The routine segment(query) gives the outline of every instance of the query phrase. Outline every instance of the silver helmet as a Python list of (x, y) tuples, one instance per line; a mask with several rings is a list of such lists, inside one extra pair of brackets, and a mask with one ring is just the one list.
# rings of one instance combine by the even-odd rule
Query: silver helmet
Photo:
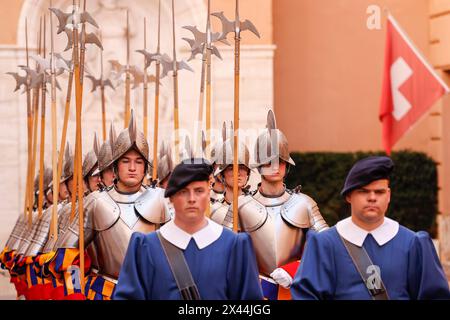
[[(43, 183), (43, 187), (44, 195), (46, 192), (51, 186), (52, 185), (53, 173), (52, 169), (44, 165)], [(39, 194), (39, 189), (40, 171), (36, 176), (34, 181), (34, 185), (35, 193), (38, 194)]]
[(216, 142), (211, 148), (210, 155), (210, 162), (214, 165), (217, 161), (217, 156), (222, 148), (224, 142), (228, 140), (228, 139), (232, 139), (233, 135), (233, 122), (231, 121), (230, 127), (228, 130), (227, 128), (225, 120), (223, 123), (222, 130), (222, 138), (221, 140)]
[(131, 110), (131, 115), (130, 119), (129, 126), (121, 132), (112, 146), (113, 156), (113, 162), (117, 161), (120, 158), (128, 151), (133, 148), (142, 155), (147, 163), (149, 163), (149, 146), (147, 141), (143, 133), (137, 129), (136, 122), (133, 110)]
[(69, 143), (67, 142), (65, 150), (64, 159), (63, 170), (60, 183), (63, 183), (73, 176), (74, 170), (74, 157), (71, 151)]
[(88, 175), (97, 164), (98, 163), (99, 145), (99, 144), (96, 132), (94, 134), (93, 149), (87, 153), (85, 157), (84, 158), (82, 166), (82, 175), (85, 179)]
[(92, 173), (92, 177), (99, 174), (106, 169), (112, 164), (113, 160), (113, 155), (112, 146), (115, 142), (117, 138), (116, 132), (114, 128), (113, 123), (111, 123), (109, 140), (105, 141), (101, 146), (98, 155), (98, 168)]
[(281, 130), (277, 129), (276, 124), (275, 116), (272, 110), (269, 110), (267, 117), (267, 123), (266, 128), (263, 133), (258, 136), (255, 146), (255, 160), (256, 162), (255, 167), (259, 167), (272, 161), (273, 160), (278, 158), (283, 160), (292, 165), (295, 165), (295, 163), (291, 157), (289, 152), (288, 141), (286, 137)]
[[(181, 149), (180, 152), (180, 161), (182, 161), (188, 159), (194, 158), (194, 153), (192, 149), (191, 143), (189, 138), (190, 137), (186, 135), (185, 138), (185, 144), (184, 149)], [(159, 175), (158, 176), (159, 178)]]
[(158, 160), (157, 175), (159, 181), (162, 181), (170, 175), (174, 168), (174, 163), (172, 157), (171, 150), (170, 146), (163, 141), (161, 144), (159, 152)]
[[(214, 173), (215, 177), (225, 170), (229, 165), (233, 165), (234, 155), (234, 141), (232, 137), (223, 143), (221, 148), (218, 151), (216, 159), (218, 166)], [(250, 170), (251, 170), (249, 162), (250, 162), (250, 155), (249, 150), (245, 144), (239, 141), (238, 156), (238, 164), (241, 164), (245, 166)]]
[(44, 195), (48, 189), (52, 186), (53, 175), (53, 171), (52, 168), (48, 167), (44, 167), (44, 181), (43, 179), (44, 185), (43, 183), (44, 189)]

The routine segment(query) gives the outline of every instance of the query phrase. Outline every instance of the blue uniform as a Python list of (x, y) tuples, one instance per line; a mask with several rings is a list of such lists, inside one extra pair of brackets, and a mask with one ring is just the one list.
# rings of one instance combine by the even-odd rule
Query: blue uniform
[[(392, 239), (380, 246), (371, 234), (368, 234), (364, 240), (363, 245), (374, 264), (380, 267), (381, 275), (390, 299), (450, 299), (450, 295), (448, 283), (430, 237), (427, 233), (422, 231), (416, 233), (404, 227), (400, 226), (397, 233)], [(292, 298), (305, 300), (314, 299), (326, 300), (333, 299), (372, 299), (341, 239), (335, 226), (326, 231), (319, 233), (309, 233), (302, 262), (291, 287)]]
[[(249, 300), (262, 299), (262, 294), (259, 282), (257, 264), (250, 237), (245, 233), (236, 234), (224, 228), (218, 239), (200, 250), (194, 238), (190, 240), (184, 251), (184, 255), (202, 299), (207, 300), (219, 300), (223, 299), (240, 300)], [(159, 300), (182, 299), (161, 244), (155, 232), (146, 235), (135, 232), (132, 236), (112, 299)]]

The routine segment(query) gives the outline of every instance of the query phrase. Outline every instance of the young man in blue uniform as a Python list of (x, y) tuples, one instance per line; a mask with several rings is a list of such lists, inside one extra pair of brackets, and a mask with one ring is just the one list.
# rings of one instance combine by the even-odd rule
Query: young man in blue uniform
[[(175, 217), (156, 232), (148, 234), (133, 233), (112, 299), (167, 299), (201, 299), (214, 300), (227, 299), (236, 300), (263, 299), (259, 282), (257, 264), (250, 237), (245, 233), (236, 234), (205, 217), (205, 211), (210, 199), (209, 179), (213, 168), (205, 159), (188, 159), (176, 166), (169, 180), (164, 196), (169, 198), (175, 209)], [(179, 258), (175, 263), (171, 262), (168, 246), (181, 253), (187, 265), (186, 273), (191, 273), (193, 282), (189, 288), (196, 287), (196, 293), (187, 298), (178, 284), (180, 276), (176, 279), (176, 271), (181, 263)]]
[(397, 299), (450, 299), (450, 295), (448, 283), (430, 237), (425, 231), (414, 232), (402, 226), (397, 222), (385, 216), (391, 197), (391, 191), (389, 187), (389, 176), (394, 167), (391, 158), (378, 156), (361, 159), (351, 169), (347, 177), (341, 194), (351, 206), (351, 216), (339, 222), (333, 227), (321, 233), (310, 233), (307, 242), (302, 262), (290, 290), (294, 299), (317, 299), (321, 300), (336, 299), (372, 299), (376, 300)]

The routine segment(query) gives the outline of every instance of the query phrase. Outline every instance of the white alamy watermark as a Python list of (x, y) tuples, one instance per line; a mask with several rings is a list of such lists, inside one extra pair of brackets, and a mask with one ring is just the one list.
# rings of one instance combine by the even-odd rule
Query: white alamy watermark
[(366, 13), (368, 16), (366, 20), (366, 27), (370, 30), (381, 30), (381, 26), (382, 16), (381, 14), (382, 10), (379, 5), (369, 5), (366, 10)]
[(367, 267), (366, 274), (370, 276), (366, 279), (366, 285), (369, 290), (380, 290), (382, 289), (381, 282), (381, 271), (379, 266), (375, 265), (371, 265)]

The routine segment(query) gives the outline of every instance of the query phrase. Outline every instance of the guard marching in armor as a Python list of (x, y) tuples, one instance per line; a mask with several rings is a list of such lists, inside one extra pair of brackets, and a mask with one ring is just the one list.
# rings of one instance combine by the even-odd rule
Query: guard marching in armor
[(86, 229), (90, 228), (93, 230), (85, 232), (85, 243), (87, 247), (93, 240), (96, 249), (98, 266), (96, 282), (90, 284), (90, 288), (98, 293), (95, 299), (109, 299), (113, 292), (131, 235), (135, 231), (146, 233), (157, 230), (161, 225), (170, 220), (170, 214), (166, 208), (164, 200), (164, 190), (156, 187), (147, 189), (142, 185), (148, 166), (149, 160), (148, 156), (149, 150), (148, 144), (143, 133), (137, 130), (134, 114), (132, 112), (128, 128), (122, 131), (117, 138), (113, 146), (113, 165), (116, 177), (116, 183), (111, 187), (98, 193), (94, 198), (85, 208)]
[[(52, 263), (54, 272), (56, 277), (62, 279), (63, 286), (64, 290), (62, 299), (67, 300), (85, 300), (85, 290), (81, 286), (79, 259), (79, 234), (78, 205), (71, 220), (69, 213), (73, 210), (67, 211), (61, 223), (61, 231), (55, 244), (56, 254)], [(84, 182), (84, 197), (83, 202), (87, 208), (98, 192), (100, 180), (99, 174), (94, 174), (98, 166), (99, 143), (96, 135), (94, 135), (94, 140), (93, 149), (87, 153), (83, 160), (82, 169), (82, 175)], [(87, 247), (85, 254), (86, 259), (85, 268), (85, 274), (89, 273), (90, 267), (93, 259), (95, 259), (96, 252), (94, 247), (91, 245)], [(86, 233), (90, 230), (85, 227)]]
[(276, 126), (275, 117), (272, 111), (269, 111), (267, 119), (267, 129), (258, 136), (255, 147), (255, 153), (256, 167), (261, 175), (261, 183), (254, 194), (239, 197), (239, 219), (241, 229), (249, 233), (252, 239), (256, 254), (264, 296), (268, 299), (290, 299), (289, 288), (298, 267), (306, 237), (306, 232), (310, 229), (319, 232), (328, 228), (315, 201), (311, 197), (296, 190), (288, 190), (283, 182), (289, 166), (295, 164), (289, 153), (288, 142), (285, 136)]
[[(214, 202), (211, 209), (211, 219), (216, 222), (230, 229), (233, 229), (233, 210), (231, 205), (233, 198), (233, 139), (228, 139), (222, 144), (222, 148), (218, 149), (216, 161), (218, 165), (214, 174), (215, 177), (222, 182), (225, 187), (224, 197), (220, 200)], [(239, 143), (239, 150), (238, 161), (239, 165), (238, 178), (238, 195), (240, 196), (248, 192), (244, 189), (249, 180), (251, 170), (249, 165), (250, 155), (248, 148), (243, 143)]]

